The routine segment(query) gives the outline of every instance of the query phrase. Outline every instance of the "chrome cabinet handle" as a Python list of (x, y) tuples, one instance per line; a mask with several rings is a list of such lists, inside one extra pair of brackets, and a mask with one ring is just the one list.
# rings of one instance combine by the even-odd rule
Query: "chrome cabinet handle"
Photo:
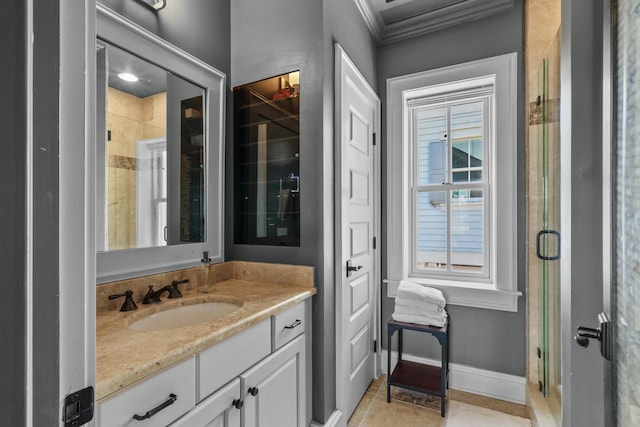
[(297, 318), (293, 323), (289, 325), (285, 325), (284, 328), (287, 329), (293, 329), (298, 326), (303, 322)]
[(169, 395), (169, 399), (155, 408), (147, 412), (143, 416), (134, 413), (133, 418), (138, 421), (142, 421), (150, 418), (162, 410), (171, 405), (177, 400), (177, 395), (172, 393)]

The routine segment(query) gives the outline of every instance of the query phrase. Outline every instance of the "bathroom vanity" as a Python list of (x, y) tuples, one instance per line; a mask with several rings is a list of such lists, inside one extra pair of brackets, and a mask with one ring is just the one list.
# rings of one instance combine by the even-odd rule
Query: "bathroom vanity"
[[(96, 171), (97, 204), (96, 377), (95, 397), (97, 426), (105, 427), (136, 425), (163, 426), (307, 426), (310, 421), (310, 297), (315, 294), (312, 267), (223, 260), (223, 223), (225, 75), (102, 5), (97, 4), (97, 124)], [(299, 246), (299, 83), (298, 71), (259, 84), (243, 109), (246, 118), (269, 115), (269, 124), (251, 122), (250, 129), (258, 128), (262, 137), (255, 183), (247, 183), (243, 200), (260, 200), (247, 215), (254, 239), (242, 243)], [(133, 70), (145, 78), (136, 80)]]
[[(197, 426), (255, 426), (260, 425), (297, 426), (308, 425), (310, 421), (310, 359), (310, 297), (316, 293), (312, 285), (312, 269), (307, 267), (238, 262), (230, 262), (102, 285), (98, 296), (97, 337), (97, 354), (96, 417), (99, 426), (154, 425)], [(137, 330), (129, 328), (136, 320), (177, 307), (211, 302), (224, 301), (239, 306), (236, 310), (215, 320), (174, 328), (162, 328), (155, 330)], [(139, 305), (139, 310), (118, 312), (119, 302), (105, 304), (107, 292), (121, 292), (124, 287), (135, 288), (134, 301), (140, 301), (148, 284), (165, 282), (190, 276), (183, 298), (163, 299), (161, 303), (148, 306)]]

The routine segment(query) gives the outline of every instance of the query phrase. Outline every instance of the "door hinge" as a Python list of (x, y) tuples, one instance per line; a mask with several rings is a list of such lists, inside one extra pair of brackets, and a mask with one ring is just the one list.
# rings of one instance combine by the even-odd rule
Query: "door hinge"
[(376, 249), (377, 247), (377, 241), (376, 237), (373, 237), (373, 249)]
[(538, 346), (537, 351), (537, 357), (540, 358), (541, 358), (542, 354), (541, 350)]
[(374, 340), (373, 343), (373, 352), (376, 353), (377, 353), (377, 340)]
[(94, 390), (92, 386), (86, 388), (70, 394), (65, 397), (63, 412), (63, 421), (65, 427), (74, 426), (80, 426), (85, 424), (93, 419), (94, 411)]
[(374, 147), (376, 144), (376, 134), (375, 131), (372, 135), (372, 139)]

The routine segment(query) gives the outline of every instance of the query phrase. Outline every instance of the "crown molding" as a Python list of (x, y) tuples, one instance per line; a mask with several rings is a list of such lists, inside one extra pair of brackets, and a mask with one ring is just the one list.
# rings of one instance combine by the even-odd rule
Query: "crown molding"
[(385, 25), (381, 17), (378, 13), (374, 11), (375, 9), (372, 4), (373, 0), (354, 0), (355, 3), (372, 35), (379, 41), (381, 41), (383, 37)]
[(375, 0), (354, 0), (372, 35), (381, 43), (390, 43), (422, 35), (465, 22), (471, 21), (512, 9), (516, 0), (465, 0), (394, 23), (385, 25), (375, 6)]

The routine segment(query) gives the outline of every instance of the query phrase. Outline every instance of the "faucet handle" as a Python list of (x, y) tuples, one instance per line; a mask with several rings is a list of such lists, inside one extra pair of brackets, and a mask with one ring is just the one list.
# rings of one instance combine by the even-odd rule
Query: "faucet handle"
[(172, 299), (175, 298), (179, 298), (183, 296), (178, 287), (179, 284), (188, 283), (190, 279), (183, 279), (185, 280), (177, 281), (172, 281), (172, 282), (169, 289), (169, 294), (168, 298)]
[(109, 295), (107, 299), (111, 300), (122, 297), (125, 297), (125, 300), (123, 304), (120, 309), (120, 311), (130, 311), (138, 309), (138, 308), (134, 301), (132, 297), (133, 293), (130, 289), (125, 292), (126, 293)]

